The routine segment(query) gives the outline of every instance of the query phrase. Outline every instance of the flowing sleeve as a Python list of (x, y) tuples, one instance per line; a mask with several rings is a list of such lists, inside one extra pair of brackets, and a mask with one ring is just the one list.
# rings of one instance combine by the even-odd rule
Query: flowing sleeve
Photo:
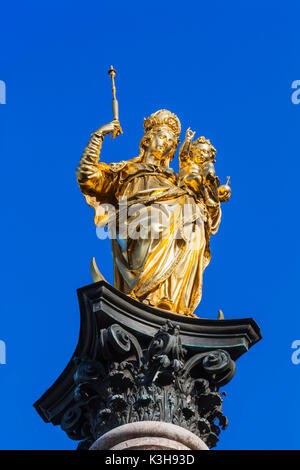
[(205, 204), (208, 212), (209, 218), (209, 229), (211, 234), (216, 234), (219, 228), (221, 220), (221, 214), (222, 216), (221, 210), (217, 187), (216, 183), (211, 185), (206, 186), (206, 197)]
[(113, 163), (110, 165), (103, 162), (99, 162), (99, 157), (102, 146), (103, 138), (104, 137), (93, 134), (89, 142), (84, 151), (76, 171), (76, 176), (80, 189), (84, 196), (88, 205), (92, 206), (95, 210), (95, 216), (94, 220), (96, 225), (103, 222), (103, 209), (102, 204), (115, 204), (116, 196), (116, 191), (118, 184), (119, 171), (114, 171)]

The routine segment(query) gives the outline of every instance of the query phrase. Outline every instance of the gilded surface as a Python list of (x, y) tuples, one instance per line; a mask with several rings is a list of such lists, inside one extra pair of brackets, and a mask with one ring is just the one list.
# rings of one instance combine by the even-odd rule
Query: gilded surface
[[(95, 131), (84, 151), (77, 170), (77, 180), (87, 202), (95, 211), (94, 221), (97, 226), (103, 226), (109, 222), (110, 216), (103, 208), (107, 203), (115, 208), (115, 218), (118, 228), (111, 240), (114, 266), (114, 284), (119, 290), (140, 301), (157, 308), (169, 310), (175, 313), (191, 316), (201, 299), (203, 273), (210, 260), (210, 235), (217, 232), (221, 219), (220, 201), (229, 201), (231, 191), (228, 184), (221, 186), (215, 172), (214, 164), (216, 151), (209, 141), (202, 136), (193, 142), (195, 133), (188, 129), (183, 143), (179, 150), (180, 170), (178, 176), (169, 166), (177, 149), (181, 127), (178, 117), (166, 110), (159, 110), (144, 121), (144, 129), (145, 133), (140, 142), (139, 155), (131, 160), (108, 164), (98, 161), (104, 137), (110, 133), (114, 137), (123, 132), (117, 119)], [(121, 223), (124, 215), (121, 208), (124, 200), (127, 205), (126, 219)]]

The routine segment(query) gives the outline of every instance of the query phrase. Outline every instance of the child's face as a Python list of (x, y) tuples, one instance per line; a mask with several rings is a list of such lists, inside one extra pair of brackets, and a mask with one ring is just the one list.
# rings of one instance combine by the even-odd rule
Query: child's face
[(197, 143), (195, 146), (194, 144), (191, 150), (192, 150), (192, 157), (193, 161), (197, 164), (201, 164), (206, 161), (211, 161), (212, 157), (211, 149), (209, 145), (204, 143)]

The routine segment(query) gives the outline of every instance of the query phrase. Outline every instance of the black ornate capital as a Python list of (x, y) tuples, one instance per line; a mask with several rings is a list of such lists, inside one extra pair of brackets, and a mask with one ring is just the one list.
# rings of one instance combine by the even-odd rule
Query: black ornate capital
[(81, 325), (79, 341), (74, 355), (64, 371), (53, 385), (34, 405), (44, 421), (60, 425), (70, 438), (80, 441), (79, 448), (88, 448), (97, 439), (112, 428), (135, 421), (162, 421), (172, 423), (187, 429), (198, 436), (210, 447), (216, 446), (221, 429), (225, 429), (228, 423), (221, 410), (224, 392), (219, 393), (219, 388), (229, 382), (235, 373), (235, 360), (261, 338), (258, 326), (252, 319), (232, 320), (213, 320), (185, 317), (154, 309), (133, 300), (106, 283), (102, 281), (78, 290), (81, 315)]

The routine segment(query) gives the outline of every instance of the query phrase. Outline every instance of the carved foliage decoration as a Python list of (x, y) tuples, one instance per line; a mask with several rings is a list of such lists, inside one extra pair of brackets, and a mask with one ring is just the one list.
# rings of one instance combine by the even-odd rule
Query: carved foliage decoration
[(113, 428), (127, 423), (146, 420), (153, 420), (173, 423), (189, 430), (197, 435), (210, 447), (215, 447), (221, 429), (226, 429), (228, 422), (221, 410), (224, 392), (219, 393), (219, 387), (226, 384), (234, 375), (235, 365), (227, 352), (221, 349), (197, 354), (187, 359), (187, 350), (182, 347), (179, 327), (175, 322), (167, 321), (154, 337), (147, 348), (143, 350), (135, 336), (126, 331), (118, 324), (114, 324), (107, 329), (102, 329), (99, 334), (97, 352), (94, 358), (84, 357), (80, 359), (75, 358), (77, 368), (73, 378), (75, 384), (73, 401), (62, 418), (61, 427), (71, 439), (80, 440), (79, 448), (89, 448), (92, 443), (103, 434)]

